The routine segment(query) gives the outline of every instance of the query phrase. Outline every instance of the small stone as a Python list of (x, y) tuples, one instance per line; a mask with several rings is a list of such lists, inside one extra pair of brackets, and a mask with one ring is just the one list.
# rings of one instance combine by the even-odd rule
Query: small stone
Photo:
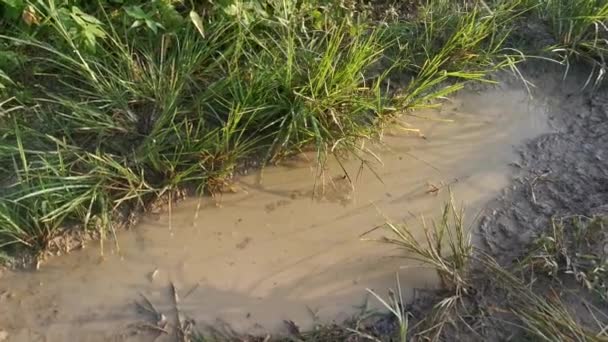
[(149, 274), (150, 281), (154, 281), (158, 275), (159, 271), (160, 270), (156, 269)]
[(0, 330), (0, 342), (8, 341), (9, 334), (7, 334), (9, 333), (3, 330)]

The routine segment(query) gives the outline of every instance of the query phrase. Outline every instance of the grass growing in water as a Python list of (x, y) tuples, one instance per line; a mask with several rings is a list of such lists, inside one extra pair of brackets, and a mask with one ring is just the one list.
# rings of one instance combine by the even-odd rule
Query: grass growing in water
[[(469, 230), (464, 225), (464, 211), (456, 209), (453, 200), (445, 204), (440, 220), (433, 222), (430, 228), (422, 217), (422, 224), (425, 235), (422, 239), (416, 238), (410, 229), (404, 224), (399, 225), (388, 222), (385, 227), (395, 237), (385, 237), (380, 241), (396, 246), (404, 252), (403, 257), (420, 262), (436, 270), (443, 290), (446, 294), (442, 300), (435, 304), (430, 314), (423, 320), (417, 324), (416, 335), (433, 340), (437, 340), (453, 314), (457, 314), (459, 304), (468, 293), (471, 287), (470, 276), (470, 265), (473, 254), (473, 247)], [(407, 312), (398, 312), (383, 302), (397, 318), (401, 326), (407, 327)], [(407, 328), (402, 333), (402, 340), (406, 340)], [(402, 317), (406, 318), (404, 326)]]
[[(404, 252), (403, 257), (420, 261), (436, 270), (441, 280), (443, 288), (437, 302), (425, 317), (419, 317), (417, 323), (407, 332), (402, 330), (401, 340), (411, 337), (434, 341), (441, 340), (446, 327), (452, 327), (462, 322), (467, 330), (482, 338), (467, 322), (476, 322), (478, 327), (484, 325), (483, 320), (495, 320), (517, 329), (523, 329), (528, 339), (548, 341), (603, 341), (606, 337), (606, 325), (600, 322), (607, 317), (602, 310), (587, 304), (587, 308), (598, 325), (593, 329), (582, 323), (571, 311), (571, 306), (564, 304), (555, 290), (544, 288), (538, 289), (517, 274), (518, 270), (506, 269), (484, 251), (473, 249), (468, 232), (462, 228), (462, 215), (457, 213), (452, 204), (446, 204), (440, 221), (430, 229), (423, 223), (425, 235), (421, 240), (415, 238), (413, 234), (406, 226), (387, 223), (386, 228), (395, 237), (385, 238), (381, 241), (400, 247)], [(541, 259), (541, 266), (550, 265), (551, 272), (562, 272), (586, 279), (591, 272), (600, 272), (599, 277), (603, 276), (601, 264), (590, 268), (588, 264), (589, 252), (584, 248), (577, 249), (581, 253), (570, 253), (571, 244), (581, 243), (601, 231), (602, 218), (575, 223), (574, 237), (564, 235), (562, 223), (554, 225), (553, 236), (539, 238), (537, 249), (532, 249), (531, 256), (522, 263), (525, 267)], [(389, 304), (374, 294), (386, 307), (401, 325), (409, 328), (408, 321), (401, 319), (409, 315), (402, 300)], [(476, 298), (476, 293), (489, 278), (493, 284), (492, 291), (502, 291), (496, 298)], [(585, 281), (581, 284), (594, 292), (604, 284), (597, 284), (597, 288), (589, 287), (590, 283)], [(473, 278), (475, 273), (483, 274), (481, 284)], [(605, 244), (594, 240), (596, 248)], [(450, 225), (448, 218), (450, 214), (454, 216)], [(558, 286), (558, 292), (566, 289)], [(593, 259), (599, 261), (599, 256)]]
[(424, 240), (417, 239), (407, 226), (387, 223), (387, 228), (395, 234), (394, 238), (385, 237), (382, 241), (396, 246), (405, 251), (407, 257), (425, 263), (436, 270), (443, 287), (451, 292), (460, 293), (468, 287), (467, 278), (468, 264), (473, 252), (473, 248), (469, 231), (464, 225), (463, 211), (456, 209), (451, 200), (444, 208), (440, 220), (432, 223), (430, 228), (422, 217), (422, 223), (424, 231)]
[[(152, 202), (183, 189), (195, 189), (208, 194), (219, 193), (241, 163), (256, 158), (262, 166), (307, 149), (316, 149), (320, 164), (330, 155), (364, 155), (362, 141), (376, 138), (382, 128), (410, 109), (418, 108), (461, 88), (464, 82), (485, 80), (486, 73), (513, 65), (517, 60), (502, 48), (514, 6), (504, 1), (491, 12), (480, 5), (464, 5), (441, 0), (428, 1), (414, 20), (377, 23), (361, 11), (311, 0), (303, 2), (268, 0), (251, 7), (234, 7), (221, 2), (210, 7), (90, 5), (70, 8), (62, 1), (36, 1), (24, 8), (26, 23), (5, 26), (0, 36), (3, 50), (11, 50), (11, 68), (3, 67), (3, 75), (13, 85), (4, 89), (0, 120), (0, 175), (3, 180), (0, 199), (0, 249), (45, 250), (53, 239), (68, 230), (91, 232), (102, 240)], [(410, 79), (395, 90), (387, 86), (406, 73)]]

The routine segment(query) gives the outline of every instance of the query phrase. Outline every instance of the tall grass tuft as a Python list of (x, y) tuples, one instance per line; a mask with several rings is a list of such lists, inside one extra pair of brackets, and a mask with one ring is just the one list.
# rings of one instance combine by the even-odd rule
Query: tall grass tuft
[(412, 22), (396, 26), (395, 31), (398, 48), (398, 66), (413, 76), (398, 99), (409, 108), (418, 108), (432, 106), (435, 99), (442, 98), (463, 88), (465, 83), (473, 81), (482, 82), (492, 82), (488, 77), (492, 72), (506, 68), (516, 69), (516, 64), (523, 60), (523, 53), (506, 48), (505, 43), (511, 31), (511, 23), (520, 13), (521, 1), (501, 1), (491, 10), (482, 4), (463, 3), (446, 0), (429, 0), (420, 8), (418, 17)]
[[(267, 0), (237, 7), (222, 1), (205, 6), (175, 6), (166, 2), (151, 2), (146, 10), (163, 5), (142, 18), (131, 6), (88, 4), (81, 8), (56, 0), (39, 0), (27, 6), (28, 28), (11, 27), (0, 31), (0, 49), (12, 48), (11, 68), (4, 68), (5, 58), (0, 57), (0, 74), (15, 86), (0, 90), (12, 100), (0, 101), (0, 213), (0, 246), (23, 246), (34, 249), (42, 248), (63, 229), (81, 227), (103, 236), (114, 234), (115, 220), (147, 207), (151, 202), (181, 189), (193, 189), (209, 194), (219, 193), (242, 163), (256, 159), (258, 165), (272, 164), (303, 150), (315, 150), (321, 165), (329, 156), (362, 155), (367, 152), (362, 141), (379, 138), (382, 129), (407, 111), (432, 105), (472, 81), (491, 82), (489, 75), (498, 69), (513, 68), (524, 59), (520, 53), (504, 46), (523, 0), (484, 2), (429, 0), (417, 8), (416, 16), (380, 23), (370, 18), (362, 7), (311, 0)], [(572, 40), (592, 42), (579, 26), (575, 19)], [(460, 282), (458, 274), (441, 273), (447, 284)]]
[(553, 34), (557, 41), (556, 45), (546, 48), (552, 52), (558, 54), (564, 62), (568, 65), (577, 60), (582, 60), (591, 64), (596, 71), (594, 83), (598, 84), (603, 78), (607, 70), (608, 46), (608, 2), (601, 0), (574, 0), (570, 1), (548, 0), (536, 0), (535, 6), (541, 18), (547, 21)]
[(536, 293), (519, 278), (499, 265), (494, 259), (486, 255), (480, 255), (479, 259), (485, 270), (490, 273), (500, 287), (505, 289), (509, 294), (508, 308), (523, 325), (528, 334), (542, 341), (605, 341), (604, 337), (593, 332), (576, 320), (557, 296), (544, 296)]
[(444, 328), (454, 314), (458, 314), (458, 305), (469, 292), (471, 287), (470, 270), (473, 253), (473, 247), (469, 230), (464, 225), (464, 210), (457, 210), (452, 199), (444, 207), (441, 217), (438, 221), (434, 221), (430, 227), (422, 217), (422, 223), (424, 238), (420, 239), (415, 237), (414, 233), (405, 225), (401, 224), (386, 223), (386, 227), (395, 237), (384, 237), (381, 241), (394, 245), (404, 251), (403, 257), (420, 262), (433, 268), (437, 273), (446, 296), (434, 306), (429, 316), (424, 319), (415, 334), (431, 340), (437, 340), (441, 335)]
[(398, 275), (396, 279), (397, 288), (396, 292), (392, 290), (389, 291), (389, 298), (386, 300), (384, 299), (371, 289), (367, 289), (368, 293), (375, 297), (397, 320), (398, 326), (399, 328), (397, 341), (402, 342), (407, 342), (409, 327), (409, 314), (405, 308), (406, 304), (403, 299), (401, 286)]
[(444, 206), (442, 216), (438, 221), (434, 221), (430, 228), (423, 217), (422, 222), (424, 233), (424, 239), (418, 239), (407, 226), (390, 223), (386, 224), (387, 229), (393, 233), (396, 237), (384, 237), (382, 241), (397, 246), (405, 251), (404, 257), (425, 263), (436, 270), (442, 285), (446, 289), (456, 294), (466, 291), (469, 286), (468, 270), (473, 251), (470, 232), (464, 225), (464, 211), (456, 209), (452, 200)]

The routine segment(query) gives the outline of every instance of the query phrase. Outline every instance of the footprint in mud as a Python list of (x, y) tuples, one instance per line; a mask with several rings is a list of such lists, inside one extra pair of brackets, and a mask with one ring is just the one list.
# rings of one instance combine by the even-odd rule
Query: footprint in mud
[(289, 200), (280, 200), (273, 203), (266, 205), (266, 212), (269, 213), (277, 209), (278, 208), (288, 205), (291, 203)]
[(249, 244), (252, 240), (250, 237), (247, 237), (242, 240), (242, 241), (235, 245), (236, 248), (239, 249), (245, 249)]
[(327, 201), (333, 203), (338, 203), (344, 206), (350, 205), (353, 201), (353, 195), (354, 189), (347, 176), (343, 175), (337, 176), (330, 179), (326, 183), (315, 186), (315, 188), (305, 192), (295, 191), (289, 196), (293, 199), (306, 198), (312, 198), (317, 201)]
[(297, 190), (290, 192), (290, 197), (292, 200), (296, 200), (303, 197), (307, 196), (308, 193), (304, 193), (301, 191)]

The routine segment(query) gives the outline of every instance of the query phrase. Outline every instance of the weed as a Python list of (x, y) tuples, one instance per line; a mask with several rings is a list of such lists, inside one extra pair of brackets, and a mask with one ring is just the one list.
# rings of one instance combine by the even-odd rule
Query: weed
[(389, 299), (385, 300), (381, 297), (375, 292), (369, 289), (366, 290), (375, 297), (397, 320), (398, 326), (399, 328), (398, 341), (402, 342), (406, 342), (407, 340), (409, 328), (409, 313), (405, 311), (405, 303), (403, 299), (401, 286), (398, 275), (396, 278), (397, 292), (389, 291)]
[(481, 255), (480, 260), (485, 269), (495, 278), (500, 287), (508, 291), (510, 299), (507, 304), (508, 308), (522, 324), (529, 334), (541, 340), (548, 341), (600, 341), (604, 339), (581, 324), (576, 320), (557, 296), (543, 296), (536, 293), (520, 279), (502, 267), (493, 259), (485, 255)]
[[(407, 226), (387, 223), (386, 227), (397, 237), (392, 238), (384, 237), (381, 241), (395, 245), (406, 252), (403, 257), (421, 262), (436, 270), (444, 290), (448, 295), (440, 301), (434, 305), (432, 312), (417, 326), (416, 336), (422, 336), (430, 340), (437, 340), (442, 333), (444, 327), (457, 312), (458, 304), (469, 291), (471, 286), (469, 271), (473, 250), (470, 233), (464, 226), (464, 211), (456, 209), (453, 200), (445, 204), (440, 221), (434, 222), (430, 228), (422, 217), (422, 223), (425, 235), (423, 241), (416, 238)], [(405, 339), (407, 332), (407, 314), (401, 311), (399, 304), (402, 300), (389, 305), (374, 294), (397, 317), (401, 327), (402, 338)]]
[(602, 80), (607, 70), (608, 42), (608, 3), (603, 0), (577, 0), (569, 1), (547, 0), (537, 0), (535, 6), (540, 17), (548, 22), (552, 32), (558, 43), (546, 49), (558, 55), (568, 65), (576, 59), (581, 59), (591, 64), (597, 72), (595, 82), (596, 86)]
[[(462, 2), (431, 0), (417, 7), (415, 16), (394, 16), (395, 20), (379, 23), (368, 16), (371, 7), (349, 2), (338, 3), (316, 0), (220, 1), (205, 5), (185, 4), (163, 1), (139, 2), (37, 0), (10, 2), (10, 18), (0, 25), (0, 92), (10, 100), (0, 102), (0, 174), (4, 180), (1, 191), (4, 224), (0, 229), (1, 245), (42, 249), (55, 234), (68, 227), (113, 234), (119, 216), (145, 209), (151, 202), (181, 189), (194, 189), (209, 194), (218, 193), (244, 160), (258, 159), (262, 166), (308, 149), (315, 149), (320, 165), (332, 154), (340, 158), (367, 154), (362, 141), (379, 138), (382, 129), (408, 110), (429, 106), (472, 81), (490, 82), (489, 73), (523, 62), (523, 54), (504, 47), (514, 18), (521, 14), (524, 1)], [(570, 20), (569, 38), (561, 42), (575, 49), (589, 44), (601, 48), (602, 11), (592, 18), (588, 15), (600, 5), (582, 6)], [(441, 274), (448, 287), (461, 282), (460, 275), (451, 271), (461, 260), (452, 260)], [(545, 0), (536, 6), (556, 7), (551, 17), (568, 18), (555, 2)], [(394, 90), (389, 86), (398, 79), (406, 80)]]
[(437, 272), (443, 287), (451, 293), (460, 294), (469, 287), (468, 278), (468, 268), (473, 250), (470, 233), (464, 225), (463, 211), (455, 208), (452, 200), (444, 206), (441, 218), (438, 222), (433, 222), (432, 227), (428, 226), (423, 217), (422, 221), (425, 237), (424, 241), (418, 240), (407, 226), (387, 223), (386, 227), (395, 234), (395, 238), (384, 237), (382, 241), (395, 245), (406, 252), (405, 257), (422, 262), (434, 268)]
[(541, 271), (556, 280), (562, 275), (567, 274), (573, 276), (582, 286), (598, 295), (604, 300), (608, 300), (608, 266), (606, 262), (606, 254), (603, 247), (605, 239), (602, 232), (605, 225), (605, 218), (599, 217), (590, 218), (575, 216), (552, 221), (550, 233), (542, 236), (535, 241), (530, 253), (522, 263), (526, 267), (532, 271)]

